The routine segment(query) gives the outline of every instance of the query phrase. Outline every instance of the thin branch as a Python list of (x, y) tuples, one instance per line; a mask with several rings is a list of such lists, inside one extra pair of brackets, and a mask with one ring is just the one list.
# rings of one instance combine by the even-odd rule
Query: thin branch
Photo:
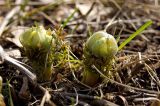
[(45, 90), (45, 93), (42, 99), (40, 106), (44, 106), (45, 102), (51, 101), (50, 100), (51, 96), (48, 91), (49, 90)]

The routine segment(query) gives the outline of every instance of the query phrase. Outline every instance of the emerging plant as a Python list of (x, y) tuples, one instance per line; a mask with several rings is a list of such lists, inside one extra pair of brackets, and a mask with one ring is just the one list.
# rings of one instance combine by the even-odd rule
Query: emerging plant
[(36, 74), (38, 78), (38, 81), (46, 81), (51, 79), (51, 76), (53, 71), (53, 67), (52, 67), (54, 55), (55, 39), (51, 36), (51, 32), (50, 31), (46, 31), (43, 26), (35, 26), (37, 27), (33, 27), (25, 31), (20, 37), (20, 41), (24, 47), (25, 53), (29, 59)]
[(103, 73), (107, 76), (109, 76), (109, 71), (113, 62), (113, 59), (116, 54), (118, 50), (117, 42), (116, 42), (115, 38), (111, 35), (103, 31), (99, 31), (95, 33), (87, 40), (87, 41), (84, 48), (84, 62), (85, 68), (83, 74), (82, 82), (90, 86), (93, 86), (98, 83), (102, 79), (100, 75), (97, 71), (92, 68), (92, 65), (94, 65)]
[(134, 38), (138, 35), (153, 23), (151, 22), (153, 21), (149, 20), (132, 34), (123, 42), (122, 42), (118, 48), (117, 43), (113, 36), (103, 31), (100, 31), (93, 34), (87, 41), (84, 48), (84, 61), (85, 69), (84, 69), (82, 82), (90, 86), (93, 86), (98, 83), (102, 79), (99, 73), (91, 67), (94, 65), (105, 75), (108, 77), (114, 77), (110, 71), (112, 63), (113, 63), (113, 59), (117, 52), (120, 50)]

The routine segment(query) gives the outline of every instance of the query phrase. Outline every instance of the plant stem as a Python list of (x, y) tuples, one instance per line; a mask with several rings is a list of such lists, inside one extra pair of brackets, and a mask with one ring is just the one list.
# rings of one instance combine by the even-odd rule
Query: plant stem
[(100, 75), (97, 73), (93, 71), (94, 69), (92, 71), (91, 67), (85, 67), (83, 74), (83, 77), (82, 82), (87, 85), (91, 86), (95, 86), (98, 82), (100, 78)]

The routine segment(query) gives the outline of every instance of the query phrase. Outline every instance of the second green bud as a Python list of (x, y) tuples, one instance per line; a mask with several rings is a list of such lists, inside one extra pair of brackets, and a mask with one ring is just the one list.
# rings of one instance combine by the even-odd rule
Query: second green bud
[(92, 65), (95, 65), (101, 72), (107, 76), (108, 76), (109, 72), (110, 68), (111, 70), (111, 64), (112, 66), (113, 59), (116, 54), (118, 50), (117, 42), (116, 42), (115, 38), (111, 35), (103, 31), (99, 31), (95, 33), (86, 41), (86, 43), (84, 49), (84, 64), (85, 68), (83, 74), (82, 82), (90, 86), (94, 86), (100, 81), (98, 80), (102, 80), (101, 76), (100, 75), (96, 70), (92, 68)]

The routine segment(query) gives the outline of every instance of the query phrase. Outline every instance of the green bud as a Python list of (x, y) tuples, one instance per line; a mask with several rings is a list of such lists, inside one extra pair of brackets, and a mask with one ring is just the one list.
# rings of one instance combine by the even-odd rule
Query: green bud
[(109, 75), (109, 71), (111, 67), (113, 60), (113, 59), (116, 54), (118, 50), (118, 46), (116, 41), (114, 37), (111, 35), (103, 31), (99, 31), (95, 33), (86, 41), (86, 43), (84, 49), (84, 66), (85, 68), (83, 74), (82, 82), (90, 86), (94, 86), (100, 81), (102, 81), (102, 79), (99, 73), (97, 73), (97, 71), (92, 68), (92, 65), (95, 65), (101, 72), (107, 76), (111, 76)]
[(114, 56), (115, 56), (116, 52), (117, 54), (118, 48), (117, 43), (114, 37), (111, 35), (103, 31), (101, 31), (94, 33), (87, 41), (85, 47), (86, 45), (86, 51), (87, 49), (89, 53), (90, 52), (93, 55), (100, 58), (110, 58)]
[(38, 26), (40, 27), (34, 27), (27, 30), (20, 36), (20, 40), (22, 44), (25, 48), (44, 48), (48, 49), (48, 48), (50, 45), (52, 38), (52, 36), (48, 34), (46, 30), (45, 30), (43, 26)]
[(39, 81), (45, 81), (50, 79), (52, 74), (52, 70), (53, 70), (52, 66), (54, 54), (55, 41), (49, 32), (50, 31), (45, 30), (43, 26), (36, 26), (38, 27), (34, 27), (30, 28), (23, 33), (20, 37), (20, 41), (24, 47), (25, 53), (30, 60), (33, 68), (34, 68), (35, 72), (37, 75)]

